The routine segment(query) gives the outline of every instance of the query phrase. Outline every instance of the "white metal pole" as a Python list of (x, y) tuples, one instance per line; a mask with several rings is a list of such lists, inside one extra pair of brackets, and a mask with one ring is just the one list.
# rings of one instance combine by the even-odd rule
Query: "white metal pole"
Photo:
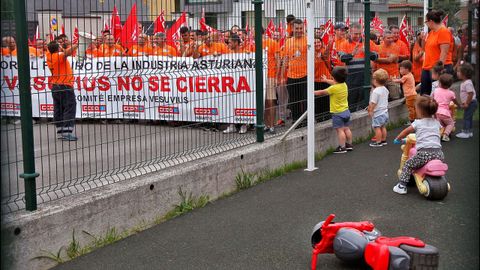
[(315, 74), (314, 65), (314, 52), (315, 48), (314, 43), (314, 28), (313, 5), (313, 0), (307, 0), (306, 5), (307, 36), (307, 104), (308, 111), (307, 124), (307, 167), (306, 171), (312, 171), (316, 169), (315, 166), (315, 134), (314, 119), (315, 115), (314, 104), (314, 72)]
[[(428, 12), (428, 2), (429, 2), (428, 0), (424, 0), (424, 20), (426, 19), (426, 15)], [(425, 34), (428, 33), (428, 28), (426, 24), (424, 22), (424, 32)]]

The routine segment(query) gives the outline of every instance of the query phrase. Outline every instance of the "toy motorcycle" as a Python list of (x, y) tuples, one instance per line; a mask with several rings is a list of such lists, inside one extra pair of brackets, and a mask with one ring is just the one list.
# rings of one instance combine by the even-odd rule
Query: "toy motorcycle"
[(417, 238), (409, 237), (399, 237), (391, 238), (383, 237), (371, 222), (366, 221), (358, 222), (352, 222), (332, 223), (335, 215), (331, 213), (326, 220), (319, 223), (315, 226), (311, 237), (311, 241), (313, 249), (312, 256), (311, 269), (315, 270), (317, 266), (317, 258), (319, 254), (326, 253), (335, 253), (336, 257), (346, 262), (353, 263), (358, 263), (365, 262), (375, 270), (400, 270), (417, 269), (434, 270), (438, 268), (439, 256), (438, 249), (425, 243)]
[[(428, 199), (433, 200), (441, 200), (446, 197), (450, 189), (450, 185), (447, 181), (445, 176), (449, 166), (440, 160), (431, 160), (422, 167), (414, 171), (410, 180), (409, 184), (413, 185), (415, 183), (420, 193)], [(400, 142), (395, 141), (396, 144), (405, 143), (401, 148), (403, 152), (401, 158), (400, 167), (397, 172), (398, 178), (400, 175), (404, 165), (407, 160), (416, 154), (416, 150), (415, 146), (416, 142), (416, 138), (415, 134), (409, 134), (406, 138)]]

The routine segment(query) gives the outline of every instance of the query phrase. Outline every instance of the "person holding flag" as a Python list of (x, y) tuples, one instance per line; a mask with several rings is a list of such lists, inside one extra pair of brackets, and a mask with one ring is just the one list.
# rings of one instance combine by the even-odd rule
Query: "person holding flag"
[(192, 57), (197, 48), (196, 49), (197, 44), (191, 40), (190, 31), (189, 27), (184, 26), (180, 28), (180, 37), (181, 35), (180, 43), (178, 47), (179, 56), (184, 57)]
[[(272, 37), (274, 31), (275, 31), (274, 27), (270, 26), (265, 33), (263, 41), (263, 49), (267, 51), (267, 63), (268, 65), (266, 86), (265, 107), (265, 131), (270, 133), (274, 133), (275, 118), (276, 112), (275, 103), (277, 98), (276, 96), (276, 92), (278, 81), (278, 73), (280, 65), (279, 61), (280, 53), (279, 55), (280, 49), (278, 43)], [(271, 21), (271, 22), (273, 26), (273, 21)]]
[(148, 43), (147, 40), (148, 39), (147, 35), (142, 33), (138, 37), (138, 43), (133, 45), (128, 52), (129, 56), (137, 56), (135, 57), (141, 56), (145, 56), (152, 55), (153, 51), (151, 47)]

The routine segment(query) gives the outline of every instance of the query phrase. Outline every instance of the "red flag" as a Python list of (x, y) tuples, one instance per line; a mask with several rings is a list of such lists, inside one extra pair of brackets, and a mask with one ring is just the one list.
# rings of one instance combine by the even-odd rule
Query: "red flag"
[(324, 44), (328, 44), (329, 40), (329, 39), (334, 37), (334, 26), (331, 19), (329, 19), (325, 24), (324, 32), (323, 33), (322, 37), (322, 41)]
[(175, 22), (167, 31), (166, 33), (167, 43), (172, 46), (176, 46), (175, 43), (176, 42), (180, 39), (180, 28), (183, 26), (187, 26), (187, 21), (186, 14), (184, 11), (182, 14)]
[(154, 34), (157, 33), (165, 33), (165, 25), (164, 10), (162, 10), (162, 11), (158, 17), (156, 19), (154, 23)]
[(110, 25), (110, 28), (115, 39), (116, 40), (118, 40), (120, 38), (122, 31), (122, 26), (120, 17), (117, 10), (116, 6), (115, 5), (112, 14)]
[(405, 43), (405, 44), (409, 45), (408, 40), (408, 23), (406, 17), (406, 15), (404, 15), (404, 16), (399, 27), (399, 39)]
[(373, 29), (379, 32), (380, 35), (383, 35), (384, 31), (383, 24), (382, 20), (377, 16), (376, 15), (370, 24)]
[(202, 16), (200, 20), (199, 19), (200, 29), (201, 31), (205, 32), (214, 33), (219, 31), (207, 25), (206, 22), (204, 10), (202, 7)]
[(61, 34), (65, 35), (65, 29), (64, 24), (62, 24), (61, 29)]
[(347, 28), (350, 28), (350, 19), (351, 18), (347, 17), (345, 24)]
[(442, 23), (443, 25), (447, 27), (448, 26), (448, 22), (449, 18), (448, 19), (448, 14), (443, 18)]
[(131, 48), (137, 42), (139, 34), (140, 34), (138, 30), (138, 24), (136, 12), (136, 3), (134, 3), (125, 23), (122, 28), (120, 37), (120, 41), (123, 47), (127, 48)]
[(79, 27), (75, 26), (72, 38), (72, 44), (78, 44), (79, 42), (79, 33), (78, 28)]
[(273, 21), (273, 19), (271, 19), (266, 29), (265, 34), (267, 37), (272, 38), (273, 35), (276, 29), (275, 30), (275, 25)]
[(106, 20), (104, 20), (103, 28), (102, 32), (105, 31), (110, 31), (110, 27)]
[(247, 43), (248, 47), (246, 48), (250, 48), (253, 44), (254, 46), (254, 40), (253, 33), (249, 27), (248, 23), (247, 22), (246, 27), (245, 29), (247, 34), (248, 40), (248, 45)]
[(284, 25), (283, 21), (279, 26), (278, 29), (280, 37), (279, 44), (280, 48), (282, 48), (284, 46), (286, 38), (286, 30), (284, 26)]

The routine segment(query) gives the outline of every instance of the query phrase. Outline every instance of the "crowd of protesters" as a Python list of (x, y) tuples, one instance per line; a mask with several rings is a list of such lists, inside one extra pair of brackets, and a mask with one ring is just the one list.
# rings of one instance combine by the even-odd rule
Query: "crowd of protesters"
[[(401, 72), (401, 63), (407, 61), (411, 63), (403, 65), (404, 70), (409, 69), (420, 94), (430, 94), (432, 87), (432, 70), (441, 60), (447, 73), (454, 75), (454, 70), (463, 60), (467, 46), (464, 32), (457, 32), (462, 35), (457, 37), (452, 29), (447, 29), (441, 22), (444, 15), (441, 11), (432, 10), (426, 16), (425, 23), (430, 30), (428, 34), (418, 31), (415, 36), (409, 35), (409, 45), (400, 39), (399, 26), (391, 25), (381, 34), (375, 31), (371, 33), (369, 42), (371, 54), (370, 61), (374, 72), (381, 69), (386, 71), (389, 78), (385, 83), (390, 100), (400, 98), (403, 94), (400, 84), (406, 82), (400, 78), (405, 72)], [(285, 36), (278, 30), (263, 38), (263, 47), (268, 51), (268, 66), (265, 103), (265, 130), (273, 133), (276, 126), (284, 125), (289, 115), (294, 122), (306, 111), (307, 81), (307, 44), (305, 22), (288, 14)], [(251, 53), (255, 51), (254, 35), (234, 24), (229, 31), (204, 32), (186, 27), (180, 28), (180, 39), (174, 42), (167, 40), (165, 33), (156, 33), (150, 36), (144, 33), (139, 34), (137, 42), (128, 49), (119, 44), (108, 30), (104, 31), (89, 44), (84, 55), (89, 58), (100, 57), (127, 56), (135, 57), (150, 56), (191, 57), (196, 59), (207, 56), (218, 56), (234, 53)], [(348, 25), (338, 21), (334, 26), (334, 36), (325, 41), (325, 25), (315, 28), (315, 90), (326, 89), (329, 85), (321, 78), (332, 79), (331, 72), (334, 67), (345, 66), (348, 71), (345, 82), (348, 87), (348, 106), (351, 112), (364, 109), (367, 104), (364, 100), (365, 70), (365, 51), (362, 25), (354, 23)], [(36, 39), (29, 49), (31, 57), (47, 57), (47, 63), (53, 75), (59, 76), (58, 89), (73, 89), (73, 77), (61, 73), (66, 71), (66, 57), (77, 54), (77, 46), (72, 44), (66, 35), (60, 35), (47, 45), (44, 39)], [(55, 108), (55, 121), (71, 124), (58, 127), (62, 137), (74, 138), (63, 134), (65, 129), (70, 135), (72, 129), (71, 112), (66, 116), (58, 111), (65, 105), (58, 104)], [(2, 57), (15, 56), (17, 51), (14, 37), (3, 37), (2, 42)], [(328, 116), (328, 96), (316, 97), (316, 114)], [(408, 91), (410, 109), (415, 102), (409, 84)], [(236, 125), (229, 125), (224, 133), (238, 132)], [(247, 125), (241, 125), (240, 133), (247, 133)], [(62, 62), (63, 69), (54, 68)], [(410, 120), (414, 121), (414, 115), (410, 114)]]

